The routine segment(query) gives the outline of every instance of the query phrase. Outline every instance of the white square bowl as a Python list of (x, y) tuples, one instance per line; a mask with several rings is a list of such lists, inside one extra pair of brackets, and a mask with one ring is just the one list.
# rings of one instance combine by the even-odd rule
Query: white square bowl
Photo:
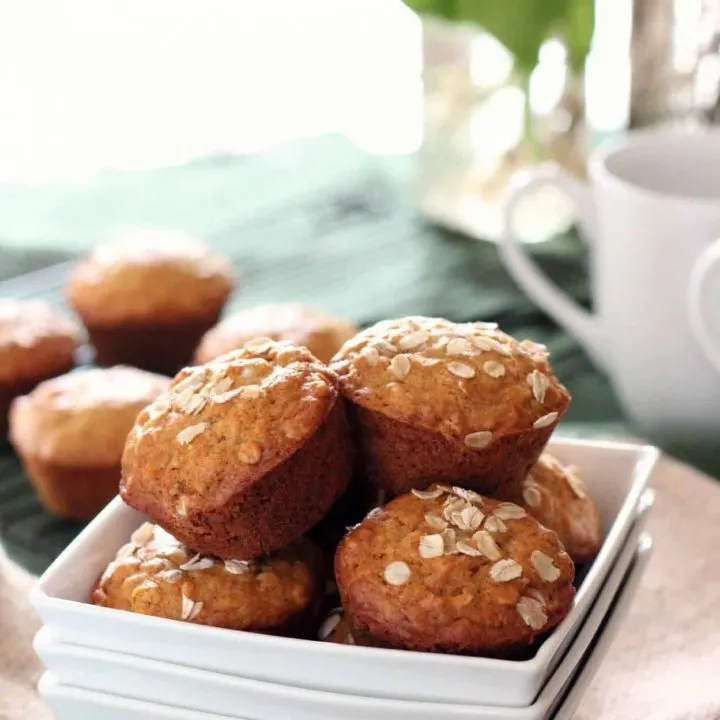
[(626, 541), (647, 482), (659, 454), (653, 447), (595, 441), (555, 440), (548, 446), (562, 461), (580, 466), (588, 491), (597, 502), (606, 538), (599, 554), (580, 584), (571, 612), (530, 660), (513, 661), (344, 646), (201, 626), (93, 606), (86, 602), (90, 589), (116, 551), (145, 518), (116, 499), (76, 539), (41, 578), (32, 595), (33, 606), (60, 641), (144, 657), (250, 679), (331, 692), (409, 700), (523, 707), (531, 704), (568, 647)]
[(478, 720), (542, 720), (555, 710), (560, 716), (569, 718), (598, 667), (629, 605), (649, 559), (652, 543), (646, 533), (629, 545), (610, 574), (574, 643), (534, 703), (526, 708), (511, 708), (427, 703), (368, 698), (315, 691), (245, 680), (198, 670), (60, 643), (45, 628), (37, 637), (36, 648), (51, 668), (52, 679), (47, 674), (40, 685), (40, 692), (55, 710), (58, 720), (89, 720), (101, 716), (106, 720), (153, 717), (186, 719), (227, 718), (265, 720), (288, 718), (295, 720), (403, 720), (410, 717), (422, 720), (449, 720), (453, 718), (474, 718)]
[(115, 499), (68, 547), (42, 577), (31, 595), (33, 606), (60, 641), (120, 652), (256, 680), (339, 693), (433, 702), (453, 702), (522, 707), (531, 704), (576, 633), (627, 538), (648, 479), (660, 453), (654, 447), (596, 441), (556, 440), (548, 448), (563, 461), (580, 467), (589, 493), (596, 500), (606, 538), (598, 555), (579, 586), (572, 611), (532, 657), (524, 662), (346, 646), (207, 627), (93, 606), (86, 601), (93, 584), (131, 532), (147, 518)]

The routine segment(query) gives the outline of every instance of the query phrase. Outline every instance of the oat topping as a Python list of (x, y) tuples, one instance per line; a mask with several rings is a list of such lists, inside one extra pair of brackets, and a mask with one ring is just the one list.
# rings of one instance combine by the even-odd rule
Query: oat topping
[(406, 584), (410, 578), (411, 572), (410, 567), (404, 561), (394, 561), (387, 565), (384, 572), (384, 578), (387, 583), (391, 585), (398, 586)]
[(468, 340), (464, 338), (455, 338), (448, 340), (446, 337), (445, 342), (445, 350), (448, 355), (454, 356), (468, 353), (471, 349)]
[(490, 577), (498, 583), (505, 582), (518, 578), (522, 575), (522, 566), (513, 559), (507, 558), (499, 560), (492, 565), (490, 569)]
[(456, 513), (459, 517), (459, 513), (467, 507), (467, 503), (462, 499), (451, 496), (446, 499), (443, 510), (443, 516), (447, 521), (455, 523), (455, 519), (453, 517)]
[(459, 553), (470, 556), (475, 557), (479, 557), (484, 554), (476, 547), (464, 541), (458, 541), (456, 546)]
[(323, 641), (327, 639), (336, 628), (342, 619), (342, 608), (337, 608), (333, 610), (323, 622), (318, 631), (318, 639)]
[(468, 379), (474, 378), (476, 373), (474, 368), (470, 365), (456, 361), (452, 361), (447, 364), (448, 371), (459, 378)]
[(492, 432), (488, 431), (478, 431), (467, 435), (464, 439), (464, 444), (471, 448), (479, 450), (486, 448), (492, 442)]
[(557, 580), (560, 575), (560, 571), (554, 564), (551, 557), (539, 550), (534, 550), (531, 555), (531, 563), (543, 580), (547, 582), (553, 582)]
[(143, 545), (149, 542), (153, 539), (155, 527), (151, 522), (145, 522), (131, 534), (131, 542), (137, 545)]
[(503, 533), (506, 532), (507, 528), (504, 522), (498, 516), (493, 514), (493, 515), (488, 516), (483, 527), (489, 532)]
[(537, 429), (546, 427), (552, 424), (557, 420), (558, 416), (558, 412), (551, 412), (544, 415), (539, 418), (533, 423), (533, 427)]
[(540, 403), (544, 403), (546, 392), (550, 385), (550, 381), (548, 377), (536, 369), (528, 377), (528, 381), (531, 387), (533, 395), (536, 401)]
[(415, 331), (400, 338), (398, 342), (398, 348), (403, 351), (408, 350), (412, 350), (424, 344), (428, 341), (429, 337), (428, 333), (421, 331)]
[(227, 391), (219, 394), (214, 394), (209, 398), (216, 404), (223, 404), (237, 396), (241, 395), (246, 398), (250, 397), (247, 388), (235, 388), (237, 389)]
[(232, 559), (224, 560), (224, 570), (230, 574), (237, 575), (244, 574), (250, 571), (251, 567), (251, 563), (247, 561)]
[(195, 619), (200, 613), (203, 607), (203, 603), (194, 601), (183, 592), (182, 594), (181, 617), (182, 620), (191, 621)]
[(526, 339), (520, 342), (519, 344), (521, 348), (532, 355), (539, 355), (545, 357), (549, 356), (549, 352), (546, 345)]
[(494, 511), (494, 515), (501, 520), (512, 520), (525, 518), (527, 514), (523, 508), (513, 503), (506, 502), (500, 504)]
[(393, 354), (397, 353), (398, 349), (391, 343), (381, 338), (373, 339), (373, 345), (379, 350), (385, 353), (389, 354)]
[(422, 558), (430, 558), (439, 557), (444, 554), (444, 543), (443, 536), (439, 534), (431, 534), (421, 536), (419, 542), (419, 553)]
[(474, 335), (469, 338), (474, 347), (482, 352), (490, 352), (496, 350), (497, 346), (495, 342), (483, 336)]
[(201, 422), (196, 424), (184, 427), (176, 436), (176, 439), (180, 445), (188, 445), (197, 437), (204, 432), (207, 426), (206, 422)]
[(534, 588), (530, 588), (526, 590), (526, 594), (530, 597), (538, 601), (543, 607), (546, 605), (546, 601), (540, 591)]
[(196, 571), (208, 569), (214, 567), (214, 562), (211, 557), (206, 557), (196, 554), (192, 559), (180, 566), (180, 570), (189, 571)]
[(544, 609), (543, 604), (533, 597), (522, 596), (515, 607), (525, 623), (534, 630), (541, 630), (546, 624), (548, 619)]
[(473, 532), (479, 528), (484, 518), (484, 514), (474, 506), (464, 508), (464, 509), (458, 513), (453, 513), (453, 519), (454, 523), (459, 529), (464, 531)]
[(445, 554), (455, 554), (458, 552), (457, 545), (457, 536), (455, 530), (451, 528), (447, 528), (447, 529), (443, 531), (442, 535), (444, 543)]
[(453, 486), (451, 491), (449, 489), (445, 492), (451, 492), (470, 503), (473, 503), (478, 505), (482, 505), (483, 499), (481, 495), (477, 492), (456, 486)]
[(370, 346), (366, 346), (361, 350), (361, 354), (365, 359), (371, 367), (375, 367), (378, 363), (380, 358), (379, 353), (376, 347)]
[(137, 546), (133, 541), (122, 546), (116, 555), (116, 560), (120, 560), (134, 555), (137, 548)]
[(175, 547), (162, 548), (158, 550), (163, 556), (171, 560), (179, 565), (187, 561), (188, 557), (187, 553), (183, 546), (173, 546)]
[(494, 361), (488, 361), (484, 363), (483, 368), (484, 372), (489, 376), (496, 379), (504, 376), (506, 371), (505, 366), (501, 363)]
[(432, 513), (427, 513), (425, 516), (425, 520), (428, 525), (432, 528), (439, 531), (443, 531), (447, 528), (448, 524), (444, 519), (439, 516)]
[(182, 576), (182, 572), (178, 570), (173, 569), (163, 571), (159, 574), (159, 578), (171, 584), (173, 584), (179, 580)]
[(577, 473), (577, 469), (573, 466), (564, 467), (564, 475), (571, 489), (576, 496), (581, 499), (585, 498), (587, 496), (584, 484)]
[(267, 337), (258, 337), (244, 343), (244, 347), (255, 354), (264, 354), (271, 346), (272, 340)]
[(409, 359), (406, 355), (396, 355), (391, 361), (388, 367), (389, 371), (396, 379), (401, 380), (405, 379), (411, 371), (411, 363)]
[(542, 503), (542, 495), (539, 487), (536, 483), (532, 482), (531, 476), (528, 477), (530, 478), (525, 480), (522, 493), (524, 502), (531, 507), (539, 507)]
[(481, 553), (491, 561), (498, 561), (501, 557), (501, 551), (493, 538), (487, 530), (480, 530), (472, 536), (472, 539)]
[(421, 490), (412, 489), (411, 491), (414, 495), (420, 499), (425, 500), (431, 500), (436, 499), (442, 495), (444, 491), (439, 487), (433, 488), (435, 489), (425, 491)]

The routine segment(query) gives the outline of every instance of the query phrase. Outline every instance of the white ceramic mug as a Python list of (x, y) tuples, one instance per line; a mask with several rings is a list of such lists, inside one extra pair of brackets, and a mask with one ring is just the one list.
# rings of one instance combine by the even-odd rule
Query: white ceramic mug
[[(501, 257), (517, 282), (538, 304), (582, 343), (590, 355), (609, 375), (629, 416), (651, 431), (678, 438), (709, 436), (720, 432), (720, 202), (720, 132), (688, 133), (676, 129), (633, 132), (598, 149), (589, 160), (589, 187), (554, 165), (538, 166), (517, 176), (511, 185), (506, 207), (506, 230), (500, 246)], [(546, 184), (556, 186), (575, 203), (580, 229), (591, 249), (591, 281), (594, 313), (583, 310), (537, 268), (512, 230), (516, 207), (525, 195)]]

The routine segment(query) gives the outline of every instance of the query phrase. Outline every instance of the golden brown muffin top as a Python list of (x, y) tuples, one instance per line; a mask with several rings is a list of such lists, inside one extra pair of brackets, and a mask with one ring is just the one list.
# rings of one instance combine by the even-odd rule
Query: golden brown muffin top
[(157, 492), (163, 493), (175, 503), (176, 512), (182, 516), (190, 509), (210, 502), (222, 505), (242, 487), (260, 477), (292, 455), (321, 425), (338, 398), (337, 379), (334, 373), (306, 350), (290, 343), (258, 338), (208, 364), (184, 369), (174, 379), (168, 391), (140, 414), (127, 442), (123, 459), (123, 490), (150, 477)]
[(434, 485), (426, 491), (412, 491), (373, 511), (344, 538), (336, 556), (336, 575), (343, 602), (354, 623), (363, 623), (375, 631), (384, 626), (394, 638), (406, 636), (412, 645), (427, 646), (482, 645), (495, 648), (544, 630), (552, 617), (554, 625), (569, 608), (573, 595), (574, 565), (554, 534), (542, 526), (517, 505), (486, 498), (465, 489)]
[(146, 523), (133, 533), (131, 541), (119, 550), (115, 559), (108, 565), (91, 596), (93, 604), (154, 616), (232, 629), (259, 630), (279, 628), (292, 617), (305, 611), (315, 600), (319, 583), (315, 563), (315, 550), (306, 539), (298, 541), (272, 556), (254, 561), (222, 560), (194, 553), (158, 526)]
[(66, 292), (71, 302), (85, 320), (99, 325), (154, 320), (158, 322), (200, 317), (216, 312), (222, 307), (232, 291), (234, 282), (230, 265), (225, 259), (212, 252), (199, 239), (177, 233), (153, 230), (132, 233), (96, 247), (77, 267), (67, 283)]
[(595, 504), (588, 495), (576, 467), (564, 465), (549, 453), (544, 453), (525, 478), (519, 484), (499, 489), (498, 496), (521, 505), (542, 524), (556, 532), (568, 552), (576, 563), (586, 563), (598, 552), (602, 539), (602, 529)]
[(81, 369), (41, 383), (29, 395), (17, 398), (12, 405), (10, 416), (10, 439), (21, 452), (63, 465), (100, 466), (104, 467), (119, 465), (126, 439), (140, 410), (157, 398), (169, 386), (168, 378), (131, 367), (118, 366), (108, 369)]
[(468, 447), (482, 449), (499, 437), (549, 425), (565, 410), (569, 400), (567, 391), (552, 374), (545, 348), (529, 341), (518, 342), (489, 323), (454, 323), (443, 319), (419, 317), (379, 322), (348, 341), (334, 358), (331, 367), (339, 374), (342, 394), (363, 408), (381, 413), (394, 419), (437, 432), (448, 438), (463, 441)]
[(242, 346), (246, 341), (265, 336), (275, 340), (284, 340), (305, 347), (322, 362), (328, 363), (341, 346), (357, 332), (357, 328), (350, 323), (341, 318), (328, 315), (318, 309), (294, 303), (257, 306), (231, 315), (206, 333), (196, 352), (195, 358), (198, 363), (203, 363)]
[(81, 338), (81, 331), (76, 324), (58, 313), (47, 303), (40, 301), (0, 299), (0, 383), (20, 382), (25, 379), (46, 373), (51, 374), (57, 369), (64, 369), (72, 365), (74, 352)]

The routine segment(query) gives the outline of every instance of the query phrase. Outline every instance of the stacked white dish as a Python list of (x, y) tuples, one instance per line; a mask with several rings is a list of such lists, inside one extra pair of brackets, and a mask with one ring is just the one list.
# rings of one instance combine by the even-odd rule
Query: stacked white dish
[(49, 669), (39, 688), (60, 720), (144, 718), (275, 720), (279, 718), (349, 720), (478, 718), (484, 720), (568, 717), (595, 671), (633, 595), (651, 552), (651, 540), (643, 531), (654, 497), (646, 484), (659, 454), (655, 448), (604, 442), (554, 440), (548, 448), (563, 462), (580, 466), (588, 492), (596, 501), (606, 537), (599, 555), (580, 580), (573, 610), (530, 660), (510, 661), (355, 647), (217, 629), (92, 606), (85, 601), (99, 574), (144, 517), (115, 499), (44, 574), (31, 598), (45, 625), (36, 638), (36, 650)]

